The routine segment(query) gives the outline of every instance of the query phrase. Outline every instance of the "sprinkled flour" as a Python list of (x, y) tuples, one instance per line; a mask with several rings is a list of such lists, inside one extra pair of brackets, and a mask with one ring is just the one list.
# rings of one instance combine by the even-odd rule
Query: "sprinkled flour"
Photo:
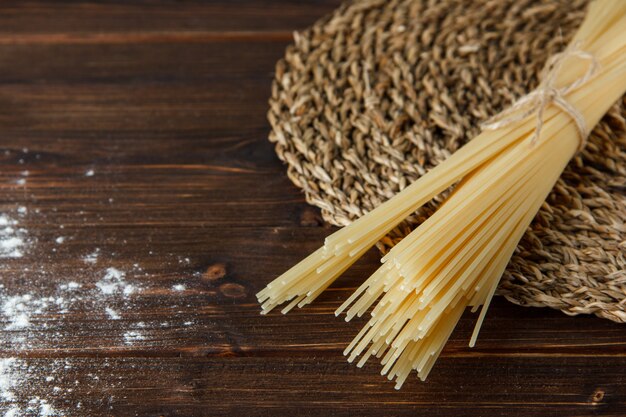
[[(8, 288), (0, 283), (0, 317), (5, 323), (3, 327), (4, 331), (17, 331), (50, 329), (56, 322), (41, 318), (53, 316), (62, 319), (63, 315), (73, 310), (101, 311), (109, 320), (120, 320), (125, 310), (132, 310), (135, 294), (142, 292), (142, 286), (129, 280), (125, 271), (114, 267), (109, 267), (105, 269), (87, 270), (81, 273), (83, 279), (88, 279), (94, 275), (100, 278), (92, 285), (86, 285), (73, 281), (54, 283), (54, 286), (46, 285), (48, 279), (44, 273), (39, 277), (47, 279), (38, 289), (25, 293), (11, 293)], [(30, 340), (16, 333), (5, 335), (11, 339), (0, 340), (0, 346), (23, 349), (28, 349)], [(39, 276), (33, 272), (32, 276)]]
[(25, 243), (26, 230), (19, 227), (18, 221), (5, 214), (0, 214), (0, 258), (19, 258), (23, 256), (23, 250), (25, 249), (26, 241)]
[[(85, 271), (80, 275), (87, 280), (91, 276), (100, 277), (92, 285), (69, 281), (46, 286), (44, 281), (35, 291), (24, 293), (10, 294), (7, 287), (0, 283), (0, 315), (5, 323), (2, 329), (5, 333), (0, 344), (11, 351), (19, 352), (29, 349), (32, 343), (46, 343), (45, 347), (54, 347), (61, 333), (55, 332), (55, 327), (61, 325), (65, 314), (72, 311), (100, 311), (109, 320), (120, 320), (123, 311), (133, 311), (134, 301), (131, 297), (141, 292), (142, 286), (132, 282), (125, 272), (118, 268), (110, 267), (103, 270)], [(47, 369), (19, 357), (0, 358), (0, 417), (12, 416), (17, 417), (26, 416), (47, 417), (56, 416), (85, 415), (81, 413), (74, 414), (58, 407), (55, 401), (60, 400), (60, 404), (67, 404), (62, 400), (65, 392), (71, 392), (72, 388), (67, 388), (69, 382), (64, 380), (63, 376), (72, 366), (66, 359), (52, 359)], [(146, 325), (141, 321), (130, 325), (138, 329), (119, 332), (119, 342), (130, 347), (147, 339), (143, 329)], [(94, 376), (93, 380), (97, 382), (98, 377)], [(55, 317), (52, 322), (48, 317)]]
[(14, 330), (27, 328), (31, 326), (31, 316), (34, 314), (42, 314), (49, 309), (53, 308), (58, 311), (63, 312), (67, 309), (67, 302), (65, 298), (52, 296), (46, 297), (35, 297), (31, 294), (25, 294), (21, 295), (15, 295), (6, 297), (2, 296), (2, 313), (9, 322), (4, 330)]
[[(49, 375), (44, 378), (37, 376), (41, 374), (59, 374), (71, 366), (69, 360), (59, 359), (50, 360), (43, 363), (30, 363), (26, 360), (12, 357), (0, 359), (0, 411), (4, 412), (3, 417), (9, 416), (14, 417), (29, 416), (46, 417), (68, 415), (64, 410), (56, 409), (49, 400), (41, 396), (50, 393), (51, 397), (62, 397), (65, 392), (71, 392), (73, 388), (64, 388), (57, 386), (51, 386), (56, 377)], [(26, 396), (22, 395), (25, 390), (32, 390), (34, 394)]]
[[(194, 323), (189, 316), (182, 316), (182, 294), (172, 297), (166, 297), (164, 307), (172, 310), (172, 319), (165, 322), (137, 321), (137, 303), (143, 291), (150, 289), (140, 280), (149, 274), (137, 263), (123, 262), (113, 253), (96, 248), (87, 249), (78, 264), (53, 266), (51, 271), (44, 269), (38, 261), (42, 253), (35, 248), (38, 241), (60, 245), (76, 239), (60, 224), (63, 236), (47, 235), (44, 239), (21, 225), (32, 215), (40, 215), (39, 209), (30, 210), (24, 206), (18, 206), (10, 213), (0, 213), (0, 258), (4, 258), (7, 265), (13, 262), (22, 263), (15, 266), (9, 266), (8, 273), (0, 284), (0, 349), (11, 357), (0, 358), (0, 417), (34, 416), (39, 417), (85, 415), (86, 404), (78, 403), (68, 410), (67, 394), (80, 384), (95, 392), (115, 386), (109, 381), (107, 386), (101, 386), (103, 378), (111, 375), (111, 370), (102, 367), (106, 359), (82, 359), (94, 365), (84, 365), (80, 372), (72, 371), (72, 360), (60, 358), (36, 359), (25, 358), (23, 353), (33, 349), (64, 349), (91, 343), (86, 336), (100, 330), (113, 346), (152, 346), (157, 339), (151, 334), (168, 326), (179, 333)], [(72, 327), (68, 329), (66, 321), (73, 322), (75, 315), (94, 312), (94, 319), (81, 322), (81, 328), (75, 332)], [(175, 283), (167, 283), (165, 288), (156, 288), (157, 292), (183, 292), (188, 288), (177, 275)], [(94, 366), (88, 381), (78, 381), (85, 376), (84, 366)], [(189, 258), (180, 258), (176, 264), (190, 264)], [(57, 256), (54, 246), (48, 255), (50, 260)]]
[(5, 401), (9, 401), (13, 400), (15, 396), (12, 390), (18, 382), (12, 377), (12, 369), (16, 361), (16, 358), (5, 358), (0, 360), (0, 397)]
[[(123, 311), (132, 311), (134, 303), (133, 296), (142, 291), (142, 286), (134, 282), (123, 269), (112, 267), (81, 271), (79, 275), (86, 283), (79, 283), (75, 281), (54, 282), (44, 273), (30, 272), (30, 287), (37, 288), (25, 293), (10, 293), (10, 287), (0, 284), (0, 317), (4, 322), (1, 331), (5, 332), (0, 340), (0, 346), (16, 352), (24, 351), (45, 341), (47, 347), (54, 347), (57, 340), (62, 334), (54, 331), (57, 326), (61, 325), (65, 314), (72, 311), (100, 311), (108, 320), (120, 320)], [(59, 409), (55, 404), (55, 399), (62, 398), (65, 391), (73, 388), (63, 388), (57, 375), (61, 375), (71, 367), (66, 361), (53, 359), (53, 365), (46, 371), (38, 365), (31, 365), (24, 359), (12, 357), (0, 359), (0, 417), (11, 416), (15, 417), (28, 416), (46, 417), (72, 415), (65, 410)], [(146, 339), (143, 330), (132, 330), (119, 332), (119, 341), (125, 345), (133, 345)], [(143, 322), (137, 322), (131, 326), (141, 328), (146, 327)], [(91, 285), (88, 282), (91, 276), (93, 280)]]

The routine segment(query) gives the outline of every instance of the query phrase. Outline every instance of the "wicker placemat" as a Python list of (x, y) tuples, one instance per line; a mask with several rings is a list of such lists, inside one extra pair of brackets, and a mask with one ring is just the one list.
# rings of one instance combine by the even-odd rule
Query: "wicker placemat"
[[(325, 220), (342, 226), (388, 199), (479, 133), (478, 124), (536, 86), (539, 73), (547, 57), (563, 49), (583, 19), (587, 0), (549, 0), (400, 0), (394, 1), (368, 0), (347, 3), (306, 31), (295, 34), (295, 42), (277, 64), (268, 117), (273, 128), (270, 137), (280, 158), (288, 164), (288, 176), (306, 193), (307, 201), (321, 208)], [(499, 294), (520, 305), (553, 307), (568, 314), (591, 313), (618, 322), (626, 322), (626, 102), (624, 98), (613, 107), (591, 134), (587, 148), (571, 162), (518, 247), (501, 282)], [(436, 208), (442, 197), (423, 208), (379, 243), (380, 250), (387, 250)]]

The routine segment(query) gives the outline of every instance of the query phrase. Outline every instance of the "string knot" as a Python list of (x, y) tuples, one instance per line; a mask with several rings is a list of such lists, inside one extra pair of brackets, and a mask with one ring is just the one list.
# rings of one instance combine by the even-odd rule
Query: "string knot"
[[(488, 130), (495, 130), (524, 119), (536, 112), (537, 124), (531, 140), (532, 145), (539, 140), (543, 124), (543, 115), (545, 110), (550, 104), (554, 104), (570, 116), (577, 126), (580, 137), (579, 151), (585, 147), (589, 131), (584, 116), (572, 105), (565, 99), (566, 95), (587, 82), (596, 74), (599, 65), (595, 57), (591, 54), (580, 49), (581, 41), (576, 41), (565, 50), (552, 56), (548, 61), (541, 74), (542, 79), (537, 89), (515, 101), (512, 106), (484, 122), (481, 127)], [(576, 57), (589, 61), (588, 69), (584, 74), (570, 83), (558, 88), (554, 86), (556, 78), (564, 63), (568, 57)]]

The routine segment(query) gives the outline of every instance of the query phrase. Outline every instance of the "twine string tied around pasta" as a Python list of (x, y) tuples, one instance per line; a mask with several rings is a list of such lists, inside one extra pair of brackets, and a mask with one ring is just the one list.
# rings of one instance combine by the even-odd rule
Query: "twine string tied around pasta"
[[(578, 41), (565, 50), (552, 56), (548, 61), (542, 72), (542, 80), (537, 89), (517, 100), (512, 106), (481, 124), (481, 128), (489, 130), (496, 130), (522, 120), (535, 113), (537, 120), (536, 127), (531, 140), (532, 145), (539, 140), (543, 124), (543, 114), (548, 105), (554, 104), (570, 116), (576, 125), (580, 136), (579, 152), (585, 147), (590, 132), (584, 117), (579, 111), (566, 100), (565, 96), (590, 80), (596, 73), (598, 69), (598, 62), (593, 55), (580, 49), (581, 42)], [(589, 62), (587, 71), (581, 76), (570, 83), (559, 88), (554, 86), (558, 73), (567, 59), (572, 57), (576, 57)]]

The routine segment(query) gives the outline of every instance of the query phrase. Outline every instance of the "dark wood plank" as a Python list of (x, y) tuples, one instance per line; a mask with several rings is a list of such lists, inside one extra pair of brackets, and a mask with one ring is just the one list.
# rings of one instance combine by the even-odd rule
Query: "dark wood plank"
[(165, 0), (144, 0), (131, 2), (119, 1), (81, 1), (63, 0), (54, 2), (36, 1), (21, 1), (3, 2), (0, 6), (0, 32), (15, 42), (30, 38), (38, 42), (50, 41), (50, 38), (41, 38), (38, 34), (62, 34), (70, 38), (87, 33), (163, 33), (182, 30), (192, 32), (205, 30), (211, 33), (238, 31), (289, 32), (306, 27), (319, 17), (332, 10), (341, 3), (337, 0), (313, 0), (231, 1), (225, 0), (213, 1), (191, 0), (180, 2)]
[[(402, 391), (395, 391), (390, 383), (371, 376), (377, 369), (368, 365), (363, 370), (321, 354), (310, 354), (306, 357), (268, 357), (120, 358), (20, 359), (14, 365), (40, 370), (55, 379), (31, 388), (32, 392), (46, 398), (57, 387), (54, 403), (57, 410), (78, 415), (113, 415), (256, 416), (295, 415), (312, 416), (331, 413), (335, 416), (379, 415), (486, 416), (506, 416), (515, 415), (622, 416), (625, 410), (620, 400), (624, 394), (624, 385), (612, 381), (620, 378), (626, 360), (600, 360), (590, 363), (587, 358), (509, 358), (489, 367), (489, 373), (484, 372), (486, 358), (444, 357), (437, 366), (435, 375), (425, 384), (410, 379)], [(607, 382), (595, 385), (582, 378), (570, 378), (572, 367), (583, 375), (593, 374), (597, 366), (603, 367)]]
[[(340, 354), (364, 321), (345, 323), (331, 313), (360, 281), (378, 266), (378, 254), (370, 252), (313, 305), (290, 314), (261, 316), (254, 295), (270, 280), (316, 248), (331, 230), (289, 182), (267, 139), (266, 105), (273, 68), (295, 29), (301, 29), (338, 5), (338, 1), (216, 2), (151, 0), (138, 2), (2, 2), (0, 10), (0, 216), (14, 230), (1, 232), (22, 239), (22, 257), (7, 258), (0, 247), (0, 393), (10, 392), (15, 398), (0, 398), (0, 414), (17, 407), (28, 415), (38, 415), (49, 405), (60, 415), (268, 416), (283, 415), (381, 415), (483, 416), (626, 415), (626, 339), (622, 326), (593, 317), (570, 318), (552, 310), (518, 308), (502, 300), (495, 300), (475, 349), (466, 347), (475, 316), (465, 314), (426, 384), (411, 378), (399, 393), (380, 374), (375, 362), (357, 370)], [(23, 312), (28, 326), (16, 321)]]
[[(292, 34), (283, 39), (265, 39), (260, 37), (224, 42), (209, 39), (196, 42), (173, 43), (164, 41), (149, 43), (139, 43), (129, 40), (116, 44), (99, 44), (95, 45), (67, 44), (52, 45), (42, 44), (0, 44), (0, 58), (4, 64), (0, 69), (0, 82), (2, 86), (30, 84), (41, 89), (55, 87), (59, 89), (73, 83), (75, 89), (86, 84), (107, 84), (141, 86), (146, 88), (161, 84), (176, 84), (201, 85), (209, 91), (212, 83), (246, 80), (259, 82), (258, 89), (267, 94), (269, 87), (267, 80), (273, 72), (275, 62), (283, 55), (285, 43), (292, 41)], [(224, 86), (219, 92), (228, 93), (228, 89)], [(234, 89), (233, 94), (241, 94), (241, 89)]]
[[(162, 211), (175, 210), (183, 197), (189, 207), (195, 204), (212, 224), (228, 224), (246, 217), (251, 224), (280, 226), (304, 202), (301, 194), (289, 186), (283, 170), (266, 143), (267, 127), (265, 116), (272, 67), (284, 47), (284, 42), (261, 42), (261, 47), (238, 42), (231, 48), (220, 44), (192, 45), (186, 53), (178, 52), (170, 59), (159, 53), (162, 45), (115, 47), (107, 53), (95, 48), (67, 46), (55, 48), (24, 46), (5, 48), (0, 45), (0, 56), (12, 63), (1, 70), (0, 117), (2, 147), (7, 151), (3, 173), (9, 182), (24, 170), (24, 163), (29, 167), (28, 191), (37, 199), (38, 188), (48, 189), (51, 184), (83, 202), (102, 203), (111, 198), (126, 199), (131, 196), (125, 191), (143, 186), (146, 174), (160, 179), (150, 192), (139, 197), (135, 203), (159, 205)], [(222, 198), (215, 205), (224, 207), (224, 201), (239, 210), (207, 210), (197, 204), (211, 204), (206, 198), (208, 193), (219, 193)], [(119, 217), (117, 203), (98, 215), (106, 222), (109, 215)], [(257, 196), (241, 194), (240, 187), (259, 192)], [(198, 66), (195, 56), (207, 57), (207, 62)], [(82, 174), (92, 168), (97, 176), (86, 178)], [(230, 181), (239, 181), (239, 188), (231, 188)], [(27, 66), (32, 61), (43, 62), (41, 66)], [(28, 153), (22, 153), (23, 144), (28, 144)], [(259, 64), (268, 70), (259, 73)], [(165, 51), (181, 51), (178, 46)], [(71, 212), (76, 205), (65, 206)], [(123, 177), (126, 184), (116, 183)], [(59, 216), (66, 210), (59, 207)], [(266, 189), (256, 187), (261, 182)]]

